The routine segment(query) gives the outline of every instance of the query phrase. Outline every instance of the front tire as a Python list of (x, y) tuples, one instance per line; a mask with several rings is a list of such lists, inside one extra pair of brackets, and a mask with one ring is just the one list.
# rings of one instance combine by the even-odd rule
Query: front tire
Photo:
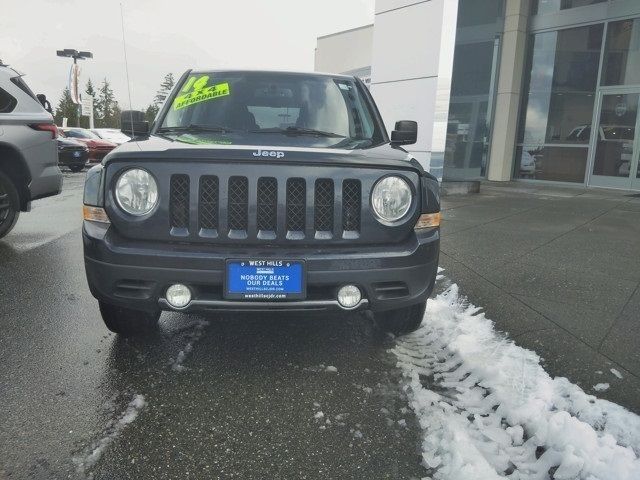
[(142, 334), (153, 330), (157, 325), (161, 313), (159, 309), (153, 313), (125, 308), (113, 305), (99, 301), (99, 307), (103, 321), (108, 329), (113, 332), (123, 336), (132, 336)]
[(20, 212), (19, 205), (19, 197), (17, 189), (9, 177), (2, 172), (0, 172), (0, 238), (4, 237), (13, 229), (19, 217)]
[(84, 165), (70, 165), (69, 168), (73, 173), (77, 173), (82, 171), (84, 167)]
[(384, 330), (392, 333), (396, 335), (401, 335), (413, 332), (419, 328), (422, 322), (426, 308), (426, 302), (425, 302), (400, 309), (376, 313), (375, 316), (376, 323)]

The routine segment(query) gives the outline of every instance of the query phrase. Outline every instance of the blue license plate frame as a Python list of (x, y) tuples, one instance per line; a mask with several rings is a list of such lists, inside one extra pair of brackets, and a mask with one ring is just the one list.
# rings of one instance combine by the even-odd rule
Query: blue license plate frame
[[(225, 264), (224, 285), (224, 299), (254, 301), (276, 301), (301, 300), (306, 298), (306, 266), (304, 260), (297, 259), (293, 260), (253, 259), (228, 259)], [(248, 279), (247, 276), (254, 276)]]

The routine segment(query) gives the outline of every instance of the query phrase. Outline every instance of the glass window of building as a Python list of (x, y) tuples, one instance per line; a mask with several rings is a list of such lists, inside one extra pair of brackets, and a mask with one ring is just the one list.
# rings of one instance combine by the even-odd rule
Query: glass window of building
[(603, 72), (601, 78), (601, 84), (606, 86), (621, 85), (640, 85), (640, 19), (639, 18), (608, 23), (603, 64)]
[(608, 0), (534, 0), (532, 3), (532, 14), (542, 14), (555, 13), (561, 10), (563, 10), (580, 7), (606, 2)]
[(527, 65), (514, 177), (571, 182), (583, 182), (585, 177), (589, 143), (604, 25), (598, 24), (583, 27), (540, 33), (533, 36)]
[(458, 16), (447, 133), (444, 161), (443, 180), (468, 180), (482, 178), (485, 174), (490, 134), (491, 111), (496, 75), (499, 48), (498, 37), (503, 27), (503, 16), (504, 0), (460, 0), (458, 7)]

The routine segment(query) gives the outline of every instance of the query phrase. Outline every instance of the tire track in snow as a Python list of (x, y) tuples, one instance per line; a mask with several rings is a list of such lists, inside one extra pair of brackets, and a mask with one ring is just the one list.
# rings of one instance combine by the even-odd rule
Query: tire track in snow
[(192, 329), (186, 333), (187, 343), (178, 353), (175, 359), (170, 359), (169, 362), (173, 371), (178, 372), (184, 371), (187, 367), (184, 366), (184, 362), (192, 351), (194, 346), (203, 336), (205, 332), (205, 328), (209, 325), (209, 322), (205, 320), (198, 320), (191, 325)]
[(103, 431), (102, 437), (95, 441), (79, 455), (73, 457), (72, 459), (78, 473), (86, 478), (92, 478), (91, 471), (92, 467), (98, 462), (111, 443), (119, 437), (130, 424), (134, 422), (142, 410), (147, 404), (144, 396), (136, 393), (125, 409), (117, 418), (112, 420)]
[(426, 319), (420, 329), (411, 334), (397, 339), (393, 352), (405, 379), (404, 388), (423, 431), (422, 445), (423, 463), (434, 479), (453, 479), (572, 480), (640, 480), (640, 417), (616, 404), (590, 396), (565, 378), (551, 378), (540, 365), (540, 359), (534, 352), (521, 348), (493, 329), (493, 325), (478, 308), (470, 305), (460, 296), (456, 284), (451, 286), (428, 303)]
[[(93, 442), (79, 454), (74, 456), (72, 460), (77, 472), (84, 478), (93, 478), (92, 469), (103, 456), (111, 444), (120, 437), (128, 426), (135, 421), (142, 410), (148, 405), (144, 395), (135, 393), (123, 412), (114, 419), (110, 420), (102, 432), (101, 437)], [(181, 372), (187, 368), (183, 364), (193, 350), (194, 346), (203, 336), (210, 322), (200, 319), (190, 324), (184, 325), (177, 331), (172, 332), (172, 336), (183, 333), (187, 342), (174, 359), (170, 359), (169, 364), (172, 371)]]

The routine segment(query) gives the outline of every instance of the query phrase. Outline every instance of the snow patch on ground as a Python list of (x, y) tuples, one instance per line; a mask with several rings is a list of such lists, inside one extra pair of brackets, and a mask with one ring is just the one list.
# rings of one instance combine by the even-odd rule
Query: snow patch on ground
[(609, 383), (599, 383), (593, 386), (593, 390), (594, 390), (598, 392), (605, 391), (609, 389), (610, 385)]
[(393, 352), (406, 381), (404, 387), (423, 431), (423, 463), (435, 480), (482, 480), (508, 478), (512, 480), (635, 480), (640, 479), (640, 417), (611, 402), (595, 398), (564, 378), (551, 378), (542, 368), (537, 353), (521, 348), (494, 330), (493, 325), (477, 307), (468, 304), (459, 294), (457, 285), (453, 285), (428, 303), (426, 320), (418, 331), (397, 339)]
[(127, 406), (124, 412), (115, 419), (110, 422), (105, 429), (102, 437), (96, 441), (80, 455), (74, 457), (73, 462), (76, 467), (77, 472), (84, 476), (88, 474), (89, 470), (98, 462), (111, 443), (121, 435), (125, 428), (137, 418), (140, 412), (146, 405), (146, 401), (144, 395), (136, 394), (132, 399)]
[(172, 371), (181, 372), (188, 368), (183, 365), (188, 356), (192, 351), (195, 343), (201, 339), (205, 332), (205, 328), (209, 325), (209, 322), (205, 320), (198, 320), (193, 324), (193, 328), (187, 333), (188, 342), (182, 350), (178, 354), (175, 359), (170, 359), (169, 361)]
[(619, 379), (623, 379), (623, 377), (621, 373), (616, 369), (611, 367), (610, 372)]

